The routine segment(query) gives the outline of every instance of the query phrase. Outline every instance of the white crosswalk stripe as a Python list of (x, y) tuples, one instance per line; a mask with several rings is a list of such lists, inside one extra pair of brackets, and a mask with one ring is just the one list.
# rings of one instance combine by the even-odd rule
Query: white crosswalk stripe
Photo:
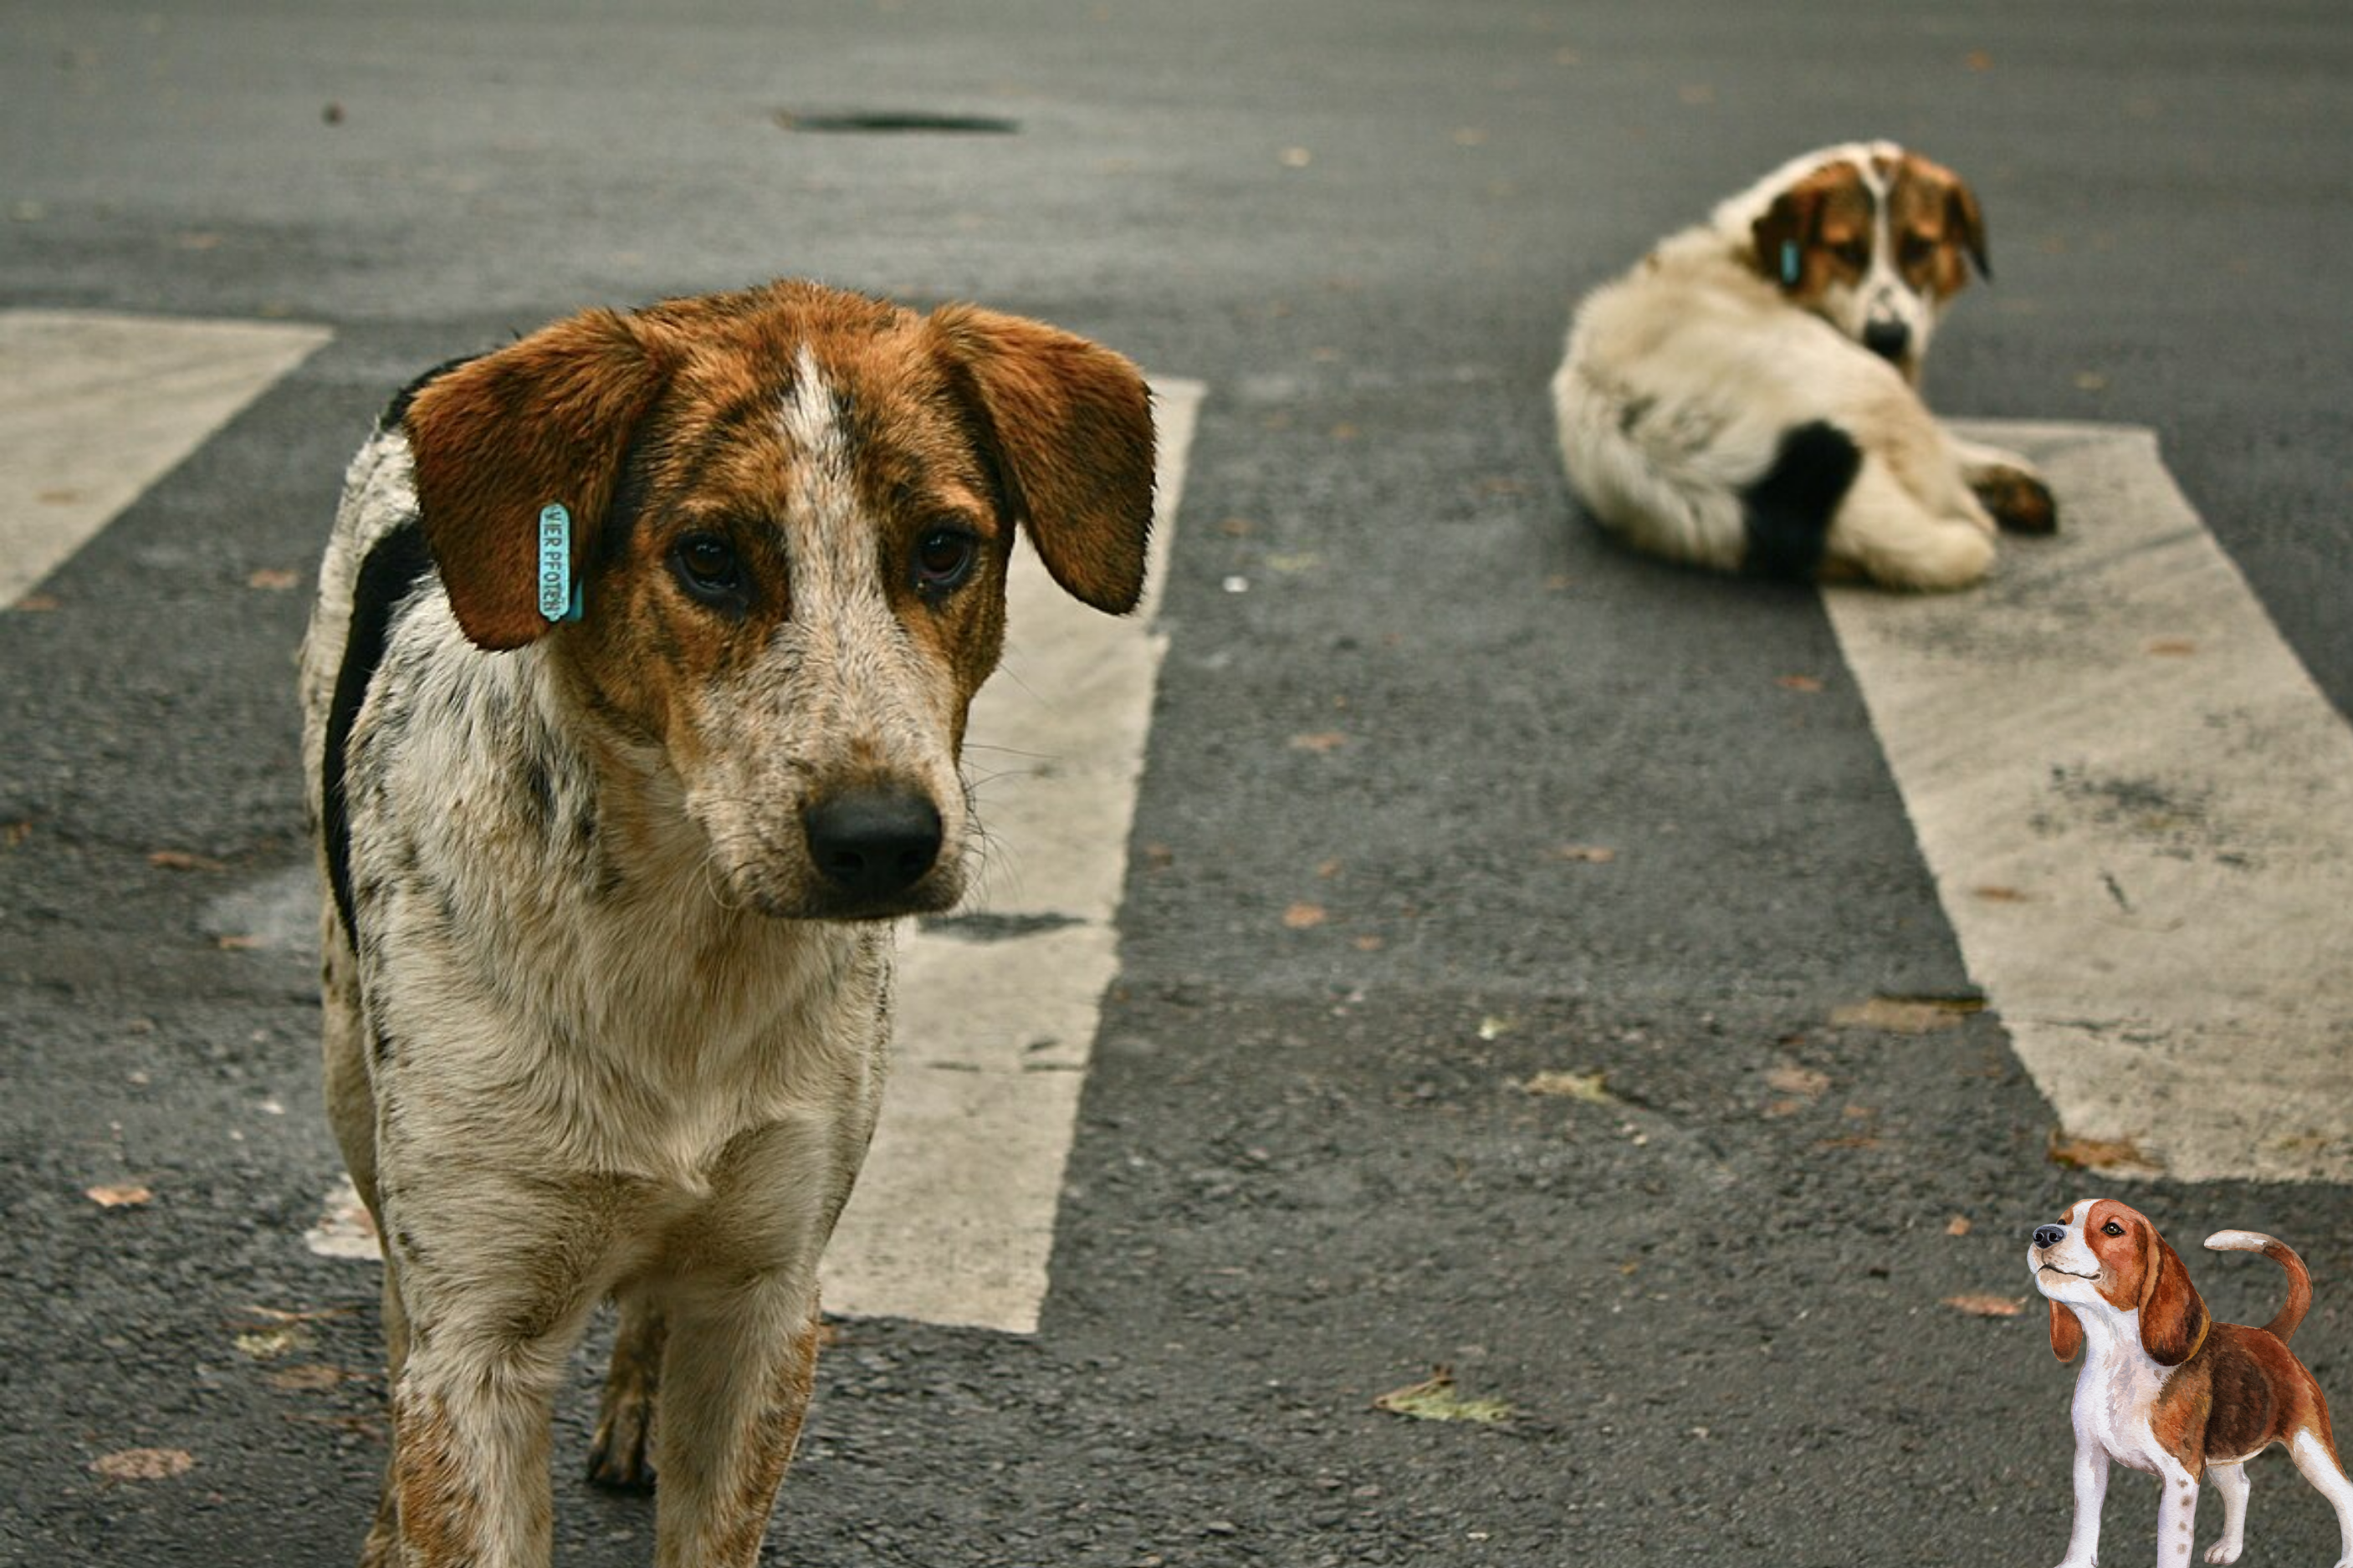
[(332, 335), (322, 328), (286, 323), (149, 319), (104, 313), (0, 310), (0, 606), (12, 605), (151, 485)]
[(2120, 426), (1970, 426), (1969, 433), (2035, 457), (2061, 495), (2065, 530), (2052, 540), (2007, 542), (1998, 577), (1979, 593), (1933, 601), (1839, 590), (1827, 601), (1968, 963), (2069, 1135), (2121, 1143), (2119, 1171), (2159, 1169), (2180, 1179), (2353, 1177), (2353, 731), (2316, 688), (2256, 599), (2163, 468), (2151, 433)]

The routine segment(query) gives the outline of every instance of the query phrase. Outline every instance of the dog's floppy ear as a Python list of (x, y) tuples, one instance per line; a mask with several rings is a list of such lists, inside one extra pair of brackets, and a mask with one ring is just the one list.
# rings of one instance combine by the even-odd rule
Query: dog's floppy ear
[(930, 318), (944, 360), (977, 405), (983, 440), (999, 468), (1008, 504), (1057, 584), (1081, 601), (1110, 613), (1134, 609), (1142, 593), (1153, 508), (1155, 447), (1149, 392), (1138, 370), (1124, 358), (1092, 342), (1035, 321), (962, 305), (944, 307)]
[(1751, 226), (1753, 247), (1752, 263), (1765, 278), (1789, 292), (1799, 290), (1809, 268), (1826, 197), (1824, 186), (1810, 178), (1781, 192)]
[(590, 557), (630, 434), (660, 387), (665, 371), (646, 331), (625, 315), (593, 310), (553, 324), (492, 353), (459, 365), (419, 388), (405, 414), (423, 528), (459, 625), (472, 643), (488, 649), (513, 648), (533, 641), (551, 627), (538, 603), (539, 518), (543, 507), (560, 502), (573, 518), (572, 569), (575, 581)]
[(2143, 1283), (2138, 1312), (2139, 1331), (2144, 1349), (2159, 1365), (2176, 1366), (2194, 1353), (2208, 1331), (2210, 1317), (2179, 1256), (2154, 1227), (2144, 1223), (2142, 1244)]
[(2070, 1361), (2082, 1349), (2084, 1335), (2080, 1321), (2072, 1309), (2054, 1300), (2046, 1299), (2049, 1309), (2049, 1329), (2051, 1347), (2057, 1359), (2063, 1363)]
[(1948, 221), (1980, 277), (1990, 282), (1991, 275), (1982, 212), (1976, 195), (1966, 183), (1955, 177), (1947, 189)]

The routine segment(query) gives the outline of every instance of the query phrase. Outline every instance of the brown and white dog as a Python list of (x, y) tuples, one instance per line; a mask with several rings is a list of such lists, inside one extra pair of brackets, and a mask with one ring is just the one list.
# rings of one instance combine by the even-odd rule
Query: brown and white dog
[(2261, 1252), (2286, 1271), (2288, 1300), (2269, 1324), (2260, 1329), (2213, 1321), (2176, 1253), (2144, 1215), (2113, 1199), (2074, 1203), (2061, 1222), (2035, 1229), (2026, 1260), (2038, 1290), (2049, 1300), (2051, 1346), (2063, 1363), (2084, 1352), (2073, 1405), (2074, 1520), (2062, 1568), (2090, 1568), (2096, 1559), (2101, 1509), (2110, 1461), (2158, 1475), (2163, 1489), (2158, 1522), (2159, 1568), (2189, 1561), (2200, 1481), (2211, 1473), (2223, 1499), (2223, 1534), (2203, 1555), (2207, 1563), (2232, 1564), (2242, 1551), (2248, 1485), (2242, 1464), (2274, 1443), (2285, 1446), (2299, 1471), (2335, 1508), (2342, 1538), (2337, 1568), (2353, 1568), (2353, 1487), (2338, 1461), (2325, 1397), (2286, 1343), (2312, 1301), (2308, 1273), (2296, 1253), (2269, 1236), (2231, 1229), (2206, 1238), (2209, 1250)]
[(398, 398), (351, 468), (302, 659), (308, 792), (324, 879), (324, 1048), (330, 1117), (382, 1240), (394, 1443), (365, 1563), (504, 1568), (550, 1558), (549, 1403), (592, 1309), (612, 1295), (622, 1315), (591, 1471), (612, 1485), (659, 1484), (656, 1558), (670, 1567), (753, 1564), (810, 1394), (818, 1337), (817, 1264), (868, 1146), (886, 1069), (893, 917), (955, 904), (976, 836), (957, 761), (969, 702), (999, 658), (1007, 563), (1018, 526), (1065, 590), (1109, 613), (1137, 603), (1153, 499), (1154, 436), (1146, 386), (1128, 361), (1043, 324), (960, 306), (924, 315), (806, 283), (783, 282), (738, 293), (578, 315), (421, 380)]
[(1601, 523), (1641, 550), (1716, 569), (1794, 577), (1862, 578), (1899, 589), (1954, 589), (1978, 582), (1993, 563), (1995, 526), (2049, 532), (2056, 520), (2051, 492), (2022, 457), (1956, 439), (1938, 425), (1916, 392), (1924, 355), (1944, 309), (1975, 269), (1988, 272), (1984, 221), (1975, 195), (1951, 172), (1887, 142), (1831, 146), (1798, 157), (1716, 208), (1710, 220), (1664, 239), (1630, 272), (1591, 292), (1578, 307), (1552, 391), (1564, 462), (1573, 490)]

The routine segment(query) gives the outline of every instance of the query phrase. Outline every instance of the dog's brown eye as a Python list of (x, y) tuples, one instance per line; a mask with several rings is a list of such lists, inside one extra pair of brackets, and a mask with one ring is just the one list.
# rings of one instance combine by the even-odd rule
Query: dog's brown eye
[(916, 586), (928, 594), (945, 594), (968, 579), (978, 559), (978, 541), (973, 534), (960, 528), (940, 527), (927, 531), (918, 542), (913, 559), (913, 574)]
[(1862, 270), (1867, 267), (1870, 259), (1870, 249), (1867, 243), (1859, 239), (1843, 242), (1835, 247), (1835, 253), (1842, 263), (1857, 270)]
[(673, 574), (689, 595), (707, 605), (741, 613), (746, 603), (744, 577), (737, 553), (725, 539), (709, 532), (691, 532), (681, 537), (670, 552)]
[(2113, 1237), (2119, 1237), (2125, 1234), (2124, 1228), (2119, 1222), (2111, 1220), (2102, 1227), (2104, 1234)]

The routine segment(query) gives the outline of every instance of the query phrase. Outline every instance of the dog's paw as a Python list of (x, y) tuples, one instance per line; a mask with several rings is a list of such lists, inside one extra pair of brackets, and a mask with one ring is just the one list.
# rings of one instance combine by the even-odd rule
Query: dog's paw
[(2233, 1564), (2241, 1554), (2241, 1548), (2223, 1542), (2219, 1542), (2203, 1553), (2203, 1560), (2210, 1564)]
[(650, 1493), (656, 1485), (652, 1436), (653, 1402), (646, 1398), (608, 1400), (593, 1436), (586, 1473), (591, 1483), (609, 1490), (630, 1493)]
[(2057, 505), (2050, 489), (2039, 477), (2025, 468), (2003, 465), (1992, 465), (1972, 470), (1968, 477), (1971, 489), (2001, 529), (2020, 533), (2046, 534), (2055, 531), (2058, 525)]

